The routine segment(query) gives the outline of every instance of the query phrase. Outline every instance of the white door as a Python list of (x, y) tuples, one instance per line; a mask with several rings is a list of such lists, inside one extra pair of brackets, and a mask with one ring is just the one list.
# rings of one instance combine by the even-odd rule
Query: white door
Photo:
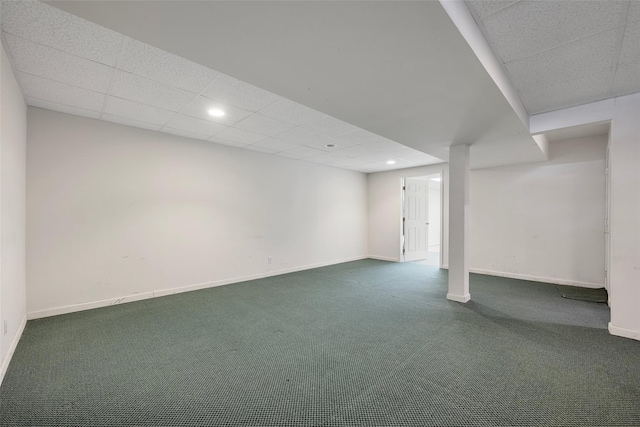
[(428, 229), (429, 225), (428, 214), (429, 184), (428, 180), (415, 179), (405, 178), (404, 193), (403, 220), (404, 242), (403, 251), (404, 261), (410, 261), (426, 259), (428, 255)]

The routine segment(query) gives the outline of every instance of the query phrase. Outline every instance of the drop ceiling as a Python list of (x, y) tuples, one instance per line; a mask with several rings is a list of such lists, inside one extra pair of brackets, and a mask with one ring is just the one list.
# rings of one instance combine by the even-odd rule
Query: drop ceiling
[[(40, 2), (2, 2), (2, 27), (3, 37), (28, 105), (121, 124), (302, 160), (365, 172), (370, 172), (437, 163), (441, 160), (244, 82), (235, 78), (138, 41)], [(213, 107), (223, 109), (224, 117), (212, 117), (206, 111)], [(389, 159), (396, 161), (393, 165), (386, 164)]]
[[(455, 144), (471, 144), (471, 166), (475, 168), (545, 160), (545, 156), (461, 35), (440, 3), (431, 1), (417, 2), (289, 2), (267, 1), (248, 2), (154, 1), (105, 1), (75, 2), (55, 1), (46, 3), (122, 36), (143, 43), (278, 96), (284, 104), (295, 103), (339, 121), (329, 127), (354, 126), (353, 145), (337, 151), (320, 153), (313, 151), (323, 147), (316, 128), (308, 123), (297, 125), (310, 145), (286, 149), (290, 155), (320, 162), (328, 158), (332, 165), (370, 172), (390, 168), (379, 154), (392, 141), (405, 147), (398, 148), (396, 168), (448, 159), (448, 147)], [(281, 140), (281, 134), (269, 135), (267, 142), (250, 143), (280, 150), (283, 144), (301, 140), (293, 131), (288, 141)], [(256, 130), (240, 128), (234, 124), (234, 133), (221, 135), (232, 139)], [(349, 144), (344, 136), (319, 133)], [(364, 144), (370, 144), (375, 153), (367, 151)], [(263, 111), (250, 111), (269, 118)]]
[[(448, 161), (448, 146), (462, 143), (471, 144), (471, 166), (477, 168), (545, 160), (545, 156), (511, 107), (438, 2), (244, 2), (140, 1), (44, 2), (2, 1), (2, 35), (29, 105), (281, 156), (365, 172), (372, 172)], [(640, 91), (640, 1), (593, 2), (506, 0), (508, 1), (465, 1), (530, 115)], [(226, 110), (226, 116), (216, 119), (205, 113), (211, 106)]]
[(521, 100), (530, 115), (551, 111), (633, 93), (640, 92), (640, 2), (636, 0), (630, 1), (551, 1), (509, 0), (505, 1), (467, 0), (467, 4), (475, 19), (519, 94)]

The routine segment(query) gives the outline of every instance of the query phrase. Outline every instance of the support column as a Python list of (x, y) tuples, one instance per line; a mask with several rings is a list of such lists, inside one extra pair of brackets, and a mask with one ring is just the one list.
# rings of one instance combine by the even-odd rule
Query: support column
[(449, 156), (449, 259), (448, 288), (447, 299), (463, 303), (470, 301), (469, 286), (469, 273), (467, 252), (468, 242), (468, 222), (469, 190), (469, 145), (456, 145), (450, 147)]
[(640, 93), (616, 98), (614, 115), (612, 125), (609, 151), (610, 165), (610, 250), (609, 291), (611, 314), (609, 329), (611, 334), (633, 339), (640, 340), (640, 258)]

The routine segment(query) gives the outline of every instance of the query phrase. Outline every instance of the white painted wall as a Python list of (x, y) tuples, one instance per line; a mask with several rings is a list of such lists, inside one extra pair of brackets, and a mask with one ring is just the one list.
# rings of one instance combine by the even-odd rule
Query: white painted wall
[(176, 288), (190, 289), (366, 257), (367, 245), (367, 180), (364, 174), (108, 123), (30, 107), (28, 111), (29, 128), (27, 158), (27, 252), (28, 310), (32, 318), (112, 303), (116, 299), (124, 297), (125, 301), (170, 293)]
[(640, 93), (616, 99), (611, 131), (610, 155), (611, 221), (610, 225), (611, 261), (609, 276), (611, 315), (609, 329), (612, 334), (640, 340)]
[(470, 236), (470, 267), (472, 271), (543, 281), (593, 287), (604, 286), (604, 254), (605, 166), (606, 136), (550, 142), (550, 162), (510, 166), (471, 171)]
[[(26, 106), (12, 70), (9, 60), (3, 46), (1, 50), (0, 115), (0, 383), (1, 383), (9, 361), (22, 332), (26, 319), (25, 249), (25, 173), (26, 119)], [(4, 329), (5, 320), (7, 327), (6, 333)]]
[(368, 174), (368, 201), (369, 223), (368, 237), (369, 245), (369, 256), (373, 258), (391, 261), (401, 261), (401, 228), (402, 194), (401, 184), (402, 178), (418, 177), (443, 172), (444, 212), (443, 218), (445, 234), (442, 252), (443, 262), (446, 266), (448, 259), (447, 249), (448, 245), (447, 233), (448, 225), (448, 164), (440, 164)]
[[(600, 287), (604, 285), (604, 175), (606, 136), (554, 142), (550, 144), (551, 158), (549, 162), (474, 170), (470, 174), (470, 220), (469, 243), (470, 271), (550, 282), (583, 286)], [(420, 176), (444, 170), (444, 229), (443, 266), (448, 267), (448, 222), (448, 164), (369, 174), (369, 253), (371, 257), (399, 261), (400, 247), (400, 217), (401, 201), (400, 181), (402, 177)]]
[(440, 182), (430, 180), (429, 183), (429, 227), (428, 243), (429, 247), (438, 246), (440, 245), (441, 233), (441, 195)]

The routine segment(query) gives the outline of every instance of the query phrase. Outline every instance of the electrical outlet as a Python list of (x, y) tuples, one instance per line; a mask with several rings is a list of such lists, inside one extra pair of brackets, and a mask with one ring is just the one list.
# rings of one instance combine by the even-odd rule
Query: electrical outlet
[(272, 264), (272, 259), (273, 258), (269, 257), (267, 259), (268, 264)]
[(4, 335), (6, 335), (8, 331), (8, 322), (5, 318), (4, 323), (3, 329), (4, 331)]

